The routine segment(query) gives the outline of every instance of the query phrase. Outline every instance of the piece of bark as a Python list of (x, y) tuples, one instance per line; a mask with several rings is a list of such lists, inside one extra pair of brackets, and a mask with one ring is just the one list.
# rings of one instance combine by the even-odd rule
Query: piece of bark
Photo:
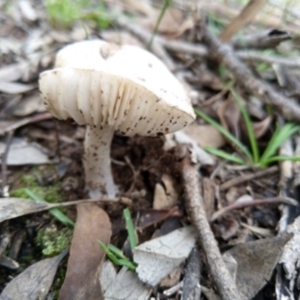
[(196, 300), (200, 299), (201, 291), (200, 281), (201, 269), (201, 263), (199, 250), (195, 247), (194, 247), (189, 256), (187, 264), (185, 271), (185, 275), (183, 281), (182, 293), (181, 300)]

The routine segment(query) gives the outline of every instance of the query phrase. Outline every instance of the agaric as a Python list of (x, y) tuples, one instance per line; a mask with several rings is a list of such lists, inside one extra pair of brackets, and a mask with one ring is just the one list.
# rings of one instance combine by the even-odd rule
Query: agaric
[(115, 131), (123, 135), (130, 136), (137, 134), (144, 136), (152, 136), (174, 132), (183, 128), (195, 119), (194, 112), (187, 95), (182, 85), (160, 60), (147, 51), (135, 46), (118, 46), (99, 40), (77, 42), (69, 45), (58, 52), (54, 69), (40, 73), (39, 86), (46, 109), (58, 119), (72, 119), (80, 125), (87, 125), (86, 135), (84, 145), (84, 162), (86, 186), (91, 198), (99, 198), (103, 196), (115, 197), (118, 191), (112, 176), (110, 153), (111, 142)]

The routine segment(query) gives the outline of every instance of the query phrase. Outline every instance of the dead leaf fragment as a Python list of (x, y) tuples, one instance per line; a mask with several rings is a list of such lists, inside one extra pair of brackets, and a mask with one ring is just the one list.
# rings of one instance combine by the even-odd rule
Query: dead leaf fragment
[(228, 42), (235, 33), (236, 33), (247, 24), (251, 22), (255, 17), (257, 14), (266, 3), (268, 1), (264, 0), (251, 0), (243, 9), (238, 16), (235, 17), (228, 25), (223, 31), (220, 36), (220, 39), (224, 42)]
[(60, 300), (67, 300), (71, 299), (76, 300), (86, 300), (103, 299), (99, 278), (101, 265), (105, 255), (98, 243), (99, 240), (106, 244), (109, 243), (112, 230), (109, 218), (105, 211), (96, 204), (92, 203), (84, 203), (77, 206), (77, 219), (74, 231), (70, 252), (70, 256), (68, 262), (66, 277), (60, 292), (59, 297)]
[(142, 300), (149, 299), (150, 294), (152, 289), (146, 286), (139, 280), (137, 274), (129, 270), (124, 266), (119, 272), (112, 283), (108, 286), (105, 292), (104, 297), (105, 300)]
[(32, 90), (36, 87), (35, 85), (18, 83), (14, 82), (9, 82), (1, 81), (0, 84), (0, 91), (4, 93), (11, 94), (19, 94), (27, 92)]
[[(297, 282), (297, 278), (299, 275), (299, 266), (300, 244), (300, 217), (297, 217), (292, 224), (289, 224), (287, 228), (287, 232), (293, 234), (293, 237), (288, 241), (284, 247), (283, 252), (280, 258), (279, 263), (282, 267), (282, 272), (277, 274), (276, 285), (276, 295), (282, 295), (282, 286), (285, 286), (285, 293), (289, 292), (286, 290), (293, 291)], [(288, 299), (287, 297), (282, 299)]]
[[(29, 165), (33, 165), (46, 164), (53, 163), (53, 160), (49, 159), (47, 153), (48, 151), (37, 143), (29, 143), (25, 140), (18, 138), (14, 138), (11, 143), (8, 154), (7, 158), (6, 163), (9, 166)], [(6, 144), (0, 142), (0, 155), (5, 152)]]
[(178, 196), (176, 191), (174, 187), (172, 177), (166, 174), (164, 174), (161, 179), (163, 183), (163, 185), (159, 183), (155, 184), (155, 188), (153, 206), (154, 209), (159, 209), (157, 210), (164, 209), (169, 209), (177, 204)]
[(210, 125), (205, 125), (194, 123), (192, 123), (182, 130), (186, 133), (186, 134), (192, 138), (199, 146), (204, 147), (209, 147), (220, 148), (226, 144), (226, 141), (223, 135), (214, 127)]
[(42, 202), (37, 202), (26, 199), (18, 198), (0, 198), (0, 222), (14, 218), (31, 213), (32, 213), (44, 210), (49, 208), (49, 207), (48, 203)]
[(276, 237), (259, 240), (238, 245), (227, 251), (225, 255), (231, 255), (237, 262), (238, 267), (236, 277), (236, 283), (238, 288), (248, 299), (252, 299), (257, 293), (270, 279), (273, 271), (279, 259), (285, 245), (292, 237), (292, 234), (287, 233)]
[(0, 300), (14, 300), (23, 299), (34, 300), (38, 299), (42, 300), (47, 298), (46, 297), (52, 284), (53, 280), (60, 262), (64, 257), (68, 251), (65, 251), (59, 255), (55, 257), (42, 260), (32, 265), (26, 269), (9, 283), (6, 286), (0, 296)]
[(151, 286), (155, 286), (185, 260), (194, 246), (196, 241), (196, 235), (192, 227), (185, 227), (173, 231), (169, 234), (163, 236), (144, 243), (135, 248), (133, 252), (134, 261), (138, 264), (136, 271), (141, 281)]

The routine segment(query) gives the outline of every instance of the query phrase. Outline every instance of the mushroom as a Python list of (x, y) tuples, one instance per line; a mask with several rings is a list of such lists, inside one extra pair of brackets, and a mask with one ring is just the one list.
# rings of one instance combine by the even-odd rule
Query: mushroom
[(77, 42), (67, 46), (58, 52), (54, 69), (40, 73), (39, 86), (44, 103), (48, 111), (56, 118), (65, 120), (72, 119), (80, 125), (87, 125), (84, 147), (84, 163), (86, 187), (91, 198), (99, 198), (105, 195), (113, 198), (118, 193), (118, 189), (114, 182), (111, 169), (110, 149), (113, 136), (115, 131), (123, 135), (130, 136), (137, 134), (144, 136), (154, 136), (174, 132), (181, 129), (193, 121), (195, 117), (193, 110), (187, 95), (181, 84), (160, 60), (147, 51), (135, 46), (118, 46), (99, 40)]

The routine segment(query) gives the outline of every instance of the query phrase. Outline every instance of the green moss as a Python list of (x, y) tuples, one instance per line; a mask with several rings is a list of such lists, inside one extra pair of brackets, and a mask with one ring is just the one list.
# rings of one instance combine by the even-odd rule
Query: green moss
[(28, 199), (30, 198), (26, 192), (25, 189), (29, 189), (30, 190), (39, 197), (47, 202), (53, 203), (62, 202), (63, 202), (63, 194), (59, 184), (59, 182), (55, 183), (50, 186), (45, 186), (39, 185), (39, 184), (36, 179), (37, 177), (37, 173), (33, 174), (27, 174), (22, 177), (18, 185), (18, 187), (10, 192), (11, 197), (24, 198)]
[(38, 232), (36, 239), (36, 245), (43, 249), (42, 250), (43, 255), (47, 256), (51, 256), (51, 257), (59, 254), (64, 250), (70, 246), (71, 243), (72, 233), (74, 231), (68, 228), (63, 228), (58, 230), (56, 226), (54, 225), (48, 226), (50, 227), (40, 229)]

